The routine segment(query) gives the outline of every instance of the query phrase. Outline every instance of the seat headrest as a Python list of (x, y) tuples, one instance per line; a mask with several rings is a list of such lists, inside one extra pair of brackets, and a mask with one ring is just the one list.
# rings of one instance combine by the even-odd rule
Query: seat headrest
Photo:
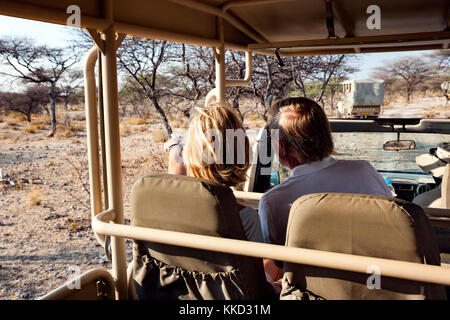
[[(244, 256), (151, 242), (134, 241), (134, 259), (133, 257), (136, 287), (141, 297), (177, 298), (214, 298), (219, 299), (236, 298), (258, 299), (272, 293), (271, 288), (265, 280), (262, 260)], [(137, 226), (241, 240), (247, 240), (240, 217), (236, 200), (231, 189), (226, 185), (216, 182), (186, 176), (163, 174), (152, 174), (139, 179), (132, 188), (131, 201), (131, 224)]]
[(228, 186), (217, 182), (179, 175), (161, 174), (153, 174), (141, 178), (134, 183), (131, 195), (131, 225), (167, 230), (246, 240), (238, 210), (237, 203), (232, 191)]
[[(431, 226), (422, 208), (412, 203), (401, 200), (368, 195), (356, 194), (322, 193), (306, 195), (296, 200), (291, 208), (287, 230), (286, 241), (287, 246), (297, 247), (357, 255), (427, 264), (440, 265), (440, 257), (435, 236)], [(369, 290), (366, 285), (367, 275), (363, 275), (329, 269), (310, 267), (305, 266), (302, 272), (306, 273), (306, 278), (298, 280), (310, 290), (318, 295), (333, 299), (398, 298), (400, 293), (401, 298), (421, 297), (421, 285), (425, 287), (424, 295), (429, 297), (434, 292), (435, 288), (428, 284), (419, 284), (396, 279), (382, 279), (382, 290)], [(299, 265), (285, 264), (285, 272), (294, 272)], [(442, 294), (442, 287), (437, 289)], [(330, 282), (330, 277), (335, 279)]]

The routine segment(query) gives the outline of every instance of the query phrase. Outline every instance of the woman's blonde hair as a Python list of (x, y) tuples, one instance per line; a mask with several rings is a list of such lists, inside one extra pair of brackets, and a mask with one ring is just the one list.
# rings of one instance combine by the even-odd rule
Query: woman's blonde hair
[(220, 182), (230, 186), (236, 186), (247, 180), (246, 173), (250, 165), (249, 152), (249, 142), (241, 121), (237, 113), (228, 104), (221, 102), (211, 103), (207, 108), (196, 108), (196, 113), (191, 120), (189, 127), (185, 146), (183, 152), (183, 159), (188, 175), (200, 178), (212, 180)]

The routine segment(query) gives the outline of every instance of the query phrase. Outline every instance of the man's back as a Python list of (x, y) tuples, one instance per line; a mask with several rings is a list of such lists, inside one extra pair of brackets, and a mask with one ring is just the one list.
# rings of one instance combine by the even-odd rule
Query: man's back
[(264, 239), (267, 242), (277, 244), (284, 245), (286, 229), (289, 215), (290, 208), (293, 202), (305, 194), (330, 192), (366, 194), (388, 197), (392, 197), (390, 190), (382, 177), (367, 161), (357, 160), (338, 160), (331, 157), (327, 157), (321, 161), (316, 161), (311, 163), (298, 166), (293, 169), (290, 176), (281, 184), (268, 191), (261, 199), (259, 207), (259, 212), (261, 220)]

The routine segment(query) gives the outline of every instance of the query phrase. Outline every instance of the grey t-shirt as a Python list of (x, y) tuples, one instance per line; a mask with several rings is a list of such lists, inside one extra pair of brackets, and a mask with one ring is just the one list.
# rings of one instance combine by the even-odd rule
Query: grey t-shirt
[(245, 207), (239, 212), (244, 230), (246, 236), (249, 241), (260, 242), (264, 243), (264, 240), (262, 232), (260, 219), (257, 211), (250, 207)]

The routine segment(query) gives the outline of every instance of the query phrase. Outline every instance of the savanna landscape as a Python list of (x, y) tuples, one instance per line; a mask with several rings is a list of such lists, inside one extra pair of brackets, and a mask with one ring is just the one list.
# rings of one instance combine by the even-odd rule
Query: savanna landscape
[[(16, 84), (0, 94), (0, 299), (37, 299), (77, 275), (97, 266), (111, 267), (103, 248), (97, 242), (90, 225), (89, 180), (88, 176), (85, 113), (82, 74), (80, 70), (81, 57), (92, 44), (85, 34), (76, 34), (77, 45), (73, 47), (55, 48), (36, 44), (26, 39), (0, 39), (1, 82)], [(183, 136), (195, 107), (203, 105), (206, 94), (214, 87), (214, 62), (212, 53), (206, 48), (193, 47), (161, 41), (127, 38), (118, 50), (119, 86), (119, 102), (122, 160), (123, 189), (126, 223), (129, 223), (129, 196), (132, 185), (137, 178), (151, 172), (161, 172), (167, 170), (167, 160), (162, 144), (172, 136)], [(313, 99), (320, 103), (331, 118), (335, 113), (337, 101), (341, 98), (340, 83), (358, 70), (358, 55), (336, 55), (287, 58), (285, 66), (280, 66), (274, 57), (254, 56), (254, 74), (250, 86), (228, 88), (229, 104), (237, 111), (252, 135), (267, 122), (267, 109), (277, 98), (300, 95)], [(374, 72), (373, 78), (385, 80), (385, 98), (382, 117), (399, 117), (450, 118), (450, 111), (441, 84), (449, 80), (450, 54), (448, 50), (429, 53), (422, 58), (407, 57), (387, 63)], [(227, 56), (227, 78), (242, 78), (245, 72), (245, 60), (243, 54), (229, 52)], [(131, 241), (127, 240), (128, 260), (131, 260)]]

